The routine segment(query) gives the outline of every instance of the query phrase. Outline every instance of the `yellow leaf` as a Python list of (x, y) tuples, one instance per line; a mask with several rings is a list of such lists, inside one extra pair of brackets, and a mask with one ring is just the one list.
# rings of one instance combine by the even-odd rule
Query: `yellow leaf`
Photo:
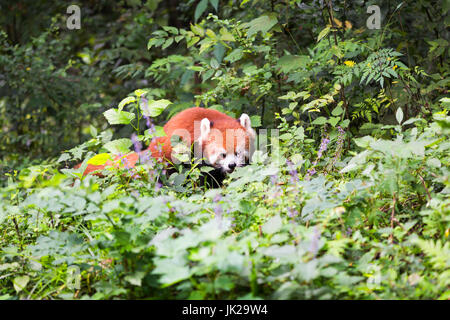
[(111, 160), (111, 156), (107, 153), (100, 153), (102, 154), (98, 154), (92, 158), (88, 161), (88, 164), (97, 165), (101, 165), (105, 164), (108, 160)]
[(342, 22), (336, 18), (334, 18), (334, 21), (336, 25), (340, 28), (342, 27)]

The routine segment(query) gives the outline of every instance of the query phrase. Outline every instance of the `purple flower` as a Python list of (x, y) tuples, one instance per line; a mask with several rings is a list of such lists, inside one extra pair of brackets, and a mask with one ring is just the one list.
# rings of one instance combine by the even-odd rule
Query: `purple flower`
[(142, 143), (139, 141), (137, 136), (136, 133), (133, 133), (131, 137), (131, 141), (133, 142), (135, 152), (138, 153), (142, 150)]
[(307, 170), (306, 180), (310, 180), (310, 176), (314, 175), (316, 173), (316, 169), (314, 168), (317, 164), (318, 162), (321, 158), (323, 154), (327, 149), (328, 144), (330, 143), (330, 138), (329, 140), (328, 135), (326, 135), (326, 136), (322, 138), (321, 143), (319, 148), (317, 157), (315, 161), (313, 162), (312, 167), (312, 168)]
[(144, 98), (146, 97), (141, 97), (140, 102), (140, 106), (142, 111), (147, 111), (148, 109), (148, 99)]
[(347, 238), (348, 236), (349, 238), (352, 234), (352, 230), (349, 226), (346, 231)]
[(278, 179), (277, 175), (271, 175), (270, 178), (270, 180), (273, 185), (277, 184), (278, 180)]
[(294, 183), (298, 181), (299, 181), (298, 174), (298, 173), (295, 167), (291, 161), (287, 160), (286, 162), (289, 170), (288, 171), (291, 177), (291, 181)]
[(140, 195), (139, 191), (135, 190), (131, 192), (135, 198), (139, 198), (140, 196)]
[(328, 137), (326, 137), (322, 139), (321, 144), (319, 148), (317, 160), (315, 161), (318, 161), (322, 156), (323, 152), (325, 152), (330, 141)]
[(222, 198), (221, 194), (219, 193), (213, 198), (213, 202), (217, 202), (221, 200)]
[(289, 207), (288, 210), (288, 215), (290, 218), (294, 218), (294, 217), (299, 215), (299, 213), (296, 209)]
[(221, 218), (223, 211), (223, 210), (220, 204), (219, 204), (215, 207), (214, 212), (217, 218)]

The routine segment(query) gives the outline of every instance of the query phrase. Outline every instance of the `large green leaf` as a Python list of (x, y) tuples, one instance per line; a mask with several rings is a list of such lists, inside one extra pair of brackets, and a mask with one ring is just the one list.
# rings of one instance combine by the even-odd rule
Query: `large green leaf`
[(197, 5), (196, 7), (194, 16), (194, 20), (197, 21), (200, 16), (204, 13), (206, 9), (208, 4), (208, 0), (201, 0)]
[(151, 117), (156, 117), (160, 115), (165, 109), (168, 105), (173, 104), (169, 100), (163, 99), (159, 100), (150, 100), (147, 105), (143, 104), (141, 104), (142, 113), (146, 116)]
[(135, 114), (133, 113), (128, 112), (124, 111), (120, 111), (116, 109), (113, 108), (108, 110), (103, 113), (109, 124), (113, 125), (116, 124), (128, 124), (135, 118)]
[(263, 15), (243, 25), (248, 28), (247, 33), (247, 37), (250, 37), (255, 34), (259, 32), (265, 33), (269, 31), (272, 27), (276, 25), (278, 21), (276, 17), (273, 15)]
[(306, 67), (307, 63), (309, 60), (308, 56), (286, 55), (279, 59), (277, 63), (277, 67), (279, 67), (281, 72), (287, 73), (293, 70)]
[(124, 154), (129, 152), (130, 151), (129, 147), (133, 144), (131, 140), (126, 138), (121, 138), (123, 139), (119, 139), (111, 141), (104, 145), (104, 148), (108, 150), (110, 152), (114, 154), (118, 154), (120, 153)]

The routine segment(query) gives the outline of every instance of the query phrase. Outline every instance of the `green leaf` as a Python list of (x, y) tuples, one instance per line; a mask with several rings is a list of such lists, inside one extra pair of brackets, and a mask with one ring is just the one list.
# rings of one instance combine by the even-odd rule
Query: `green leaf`
[(197, 21), (200, 16), (204, 13), (207, 7), (208, 1), (209, 0), (201, 0), (198, 4), (195, 10), (194, 18), (195, 22)]
[(116, 109), (112, 108), (104, 112), (103, 114), (107, 120), (109, 124), (113, 125), (116, 124), (128, 124), (135, 118), (135, 114), (133, 113), (128, 112), (124, 111), (120, 111)]
[(309, 62), (309, 58), (308, 56), (286, 55), (281, 58), (278, 61), (276, 67), (280, 68), (281, 72), (287, 73), (293, 70), (306, 67), (308, 60)]
[(14, 288), (18, 294), (20, 292), (25, 288), (28, 283), (30, 279), (30, 277), (28, 276), (19, 276), (14, 278), (13, 283)]
[(171, 37), (167, 39), (162, 47), (162, 51), (163, 50), (167, 48), (173, 43), (174, 39), (175, 38)]
[(57, 161), (58, 163), (61, 162), (69, 160), (72, 157), (67, 153), (63, 153), (58, 159)]
[(142, 113), (146, 116), (151, 117), (156, 117), (160, 115), (166, 108), (169, 105), (173, 103), (168, 100), (164, 99), (159, 99), (161, 100), (150, 100), (146, 106), (144, 105), (141, 106)]
[(225, 28), (221, 28), (220, 31), (220, 40), (225, 41), (231, 41), (231, 42), (235, 41), (235, 39), (233, 35)]
[(136, 98), (131, 96), (129, 97), (128, 97), (124, 99), (119, 103), (118, 107), (118, 111), (121, 111), (125, 105), (131, 103), (136, 102)]
[(342, 114), (344, 110), (343, 109), (341, 106), (342, 105), (339, 105), (337, 106), (333, 109), (332, 114), (334, 116), (338, 116)]
[(201, 26), (196, 24), (194, 25), (190, 24), (192, 25), (190, 27), (193, 33), (201, 37), (205, 36), (204, 35), (204, 30)]
[(92, 125), (90, 125), (90, 128), (89, 126), (91, 136), (95, 138), (97, 136), (97, 132), (98, 133), (96, 128)]
[(253, 35), (259, 32), (265, 33), (269, 31), (273, 26), (277, 24), (278, 20), (274, 15), (267, 16), (269, 15), (264, 15), (255, 19), (254, 19), (248, 23), (244, 24), (243, 26), (248, 28), (247, 33), (247, 37), (249, 38)]
[(131, 140), (127, 138), (121, 138), (123, 139), (119, 139), (111, 141), (104, 145), (104, 148), (108, 150), (110, 152), (114, 154), (120, 154), (118, 153), (124, 154), (128, 153), (132, 144)]
[(396, 119), (398, 123), (398, 124), (402, 124), (401, 123), (403, 119), (403, 112), (401, 108), (399, 107), (397, 110), (396, 115)]
[(126, 275), (124, 279), (133, 285), (137, 286), (141, 286), (142, 284), (142, 279), (145, 277), (146, 273), (141, 271), (137, 271), (127, 276)]
[(328, 26), (322, 30), (319, 34), (317, 41), (318, 42), (323, 38), (328, 35), (329, 31), (330, 33), (331, 28), (332, 27)]
[(147, 138), (157, 137), (161, 137), (166, 136), (166, 134), (162, 126), (155, 126), (155, 131), (152, 133), (150, 133), (150, 129), (145, 130), (144, 135)]
[(211, 69), (207, 71), (202, 75), (202, 81), (204, 82), (208, 80), (208, 79), (212, 77), (212, 76), (216, 71), (217, 70)]
[(254, 115), (250, 117), (251, 125), (253, 128), (258, 127), (262, 126), (261, 125), (261, 117), (258, 115)]
[(277, 232), (281, 229), (282, 225), (282, 220), (280, 216), (278, 214), (267, 221), (262, 227), (262, 231), (267, 234), (272, 234)]
[(217, 13), (218, 10), (218, 6), (219, 0), (210, 0), (211, 5), (212, 5)]
[(322, 125), (326, 123), (327, 121), (327, 119), (325, 117), (321, 116), (317, 118), (310, 124), (317, 125)]
[(229, 61), (227, 62), (233, 63), (239, 60), (243, 57), (243, 50), (239, 48), (237, 49), (235, 49), (229, 54), (224, 58), (224, 61)]
[(328, 124), (329, 122), (334, 128), (339, 121), (341, 119), (338, 117), (332, 117), (328, 120)]
[(219, 68), (220, 64), (218, 62), (215, 58), (211, 58), (210, 65), (212, 68), (217, 69)]
[(172, 33), (174, 35), (178, 35), (178, 29), (174, 27), (170, 26), (163, 26), (162, 28), (166, 31)]

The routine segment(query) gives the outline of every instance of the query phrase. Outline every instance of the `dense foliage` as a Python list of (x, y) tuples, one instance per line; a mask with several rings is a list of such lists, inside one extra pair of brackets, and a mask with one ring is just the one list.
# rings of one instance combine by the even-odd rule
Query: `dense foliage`
[[(448, 1), (387, 1), (287, 1), (265, 0), (222, 1), (214, 0), (187, 1), (81, 1), (81, 30), (66, 29), (66, 9), (72, 2), (61, 1), (50, 7), (43, 1), (4, 1), (0, 6), (11, 13), (0, 17), (0, 201), (0, 299), (109, 299), (113, 298), (152, 299), (265, 299), (450, 299), (450, 183), (449, 179), (450, 143), (448, 40)], [(268, 141), (268, 147), (256, 151), (251, 165), (234, 170), (221, 188), (208, 188), (198, 181), (205, 168), (177, 166), (177, 172), (167, 176), (164, 164), (148, 158), (135, 168), (105, 169), (103, 178), (81, 175), (87, 164), (103, 164), (114, 155), (141, 149), (162, 132), (161, 125), (176, 112), (195, 105), (217, 109), (236, 117), (247, 112), (260, 134), (258, 143)], [(381, 7), (381, 29), (367, 29), (368, 5)], [(81, 161), (80, 169), (70, 169)]]

